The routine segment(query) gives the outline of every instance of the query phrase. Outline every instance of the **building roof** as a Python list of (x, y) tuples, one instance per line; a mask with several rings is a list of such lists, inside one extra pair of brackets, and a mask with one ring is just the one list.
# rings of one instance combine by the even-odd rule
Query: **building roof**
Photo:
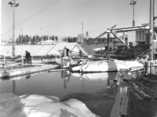
[(36, 44), (47, 45), (51, 45), (57, 43), (55, 41), (51, 40), (43, 40), (39, 42)]
[[(15, 46), (15, 55), (17, 56), (19, 55), (24, 56), (25, 54), (25, 52), (26, 50), (30, 52), (32, 56), (42, 56), (49, 55), (48, 52), (53, 46), (54, 45), (19, 45)], [(8, 56), (12, 56), (12, 46), (1, 46), (0, 49), (0, 55)], [(53, 51), (53, 55), (59, 55), (59, 52), (55, 51)]]
[(52, 53), (53, 51), (53, 50), (59, 52), (60, 52), (60, 55), (62, 51), (66, 48), (70, 50), (72, 54), (73, 53), (79, 53), (81, 51), (84, 55), (88, 55), (88, 53), (77, 43), (72, 43), (64, 42), (60, 42), (56, 44), (52, 49), (52, 50), (51, 49), (49, 53)]
[[(80, 51), (81, 49), (81, 51), (84, 55), (88, 55), (85, 51), (79, 44), (75, 43), (60, 42), (55, 45), (17, 45), (15, 46), (15, 50), (16, 56), (19, 55), (23, 55), (21, 56), (25, 55), (25, 52), (26, 50), (30, 52), (32, 56), (44, 56), (48, 55), (61, 56), (62, 52), (65, 48), (68, 48), (71, 52), (75, 53), (79, 53)], [(8, 45), (10, 46), (6, 45), (8, 46), (0, 46), (0, 55), (9, 56), (13, 55), (12, 54), (12, 46)]]

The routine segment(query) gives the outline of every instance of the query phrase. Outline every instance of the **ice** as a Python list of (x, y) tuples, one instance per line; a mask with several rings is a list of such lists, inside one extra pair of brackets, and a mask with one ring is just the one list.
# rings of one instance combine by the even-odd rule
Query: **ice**
[(101, 60), (99, 61), (87, 61), (87, 62), (83, 64), (72, 68), (73, 71), (91, 72), (103, 72), (118, 71), (122, 70), (137, 69), (143, 69), (143, 64), (135, 60), (136, 61), (130, 61), (114, 60)]
[(53, 96), (34, 95), (24, 95), (19, 97), (11, 93), (3, 93), (5, 94), (0, 94), (0, 117), (96, 117), (96, 115), (90, 111), (84, 103), (76, 99), (71, 99), (63, 101), (63, 102), (58, 99), (60, 98)]

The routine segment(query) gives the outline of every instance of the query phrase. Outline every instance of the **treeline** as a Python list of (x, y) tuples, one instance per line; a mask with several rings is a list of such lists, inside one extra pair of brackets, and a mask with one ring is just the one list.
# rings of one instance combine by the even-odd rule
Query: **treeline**
[(78, 42), (78, 38), (76, 37), (65, 37), (64, 39), (63, 37), (63, 41), (68, 42)]
[(37, 35), (32, 36), (26, 35), (19, 35), (16, 40), (16, 44), (37, 44), (39, 42), (49, 40), (58, 41), (58, 36), (53, 36), (55, 35), (50, 36), (46, 35), (41, 36)]
[[(50, 40), (57, 41), (58, 41), (58, 36), (52, 35), (53, 36), (45, 35), (41, 36), (37, 35), (32, 36), (25, 34), (27, 35), (19, 35), (16, 39), (16, 43), (17, 45), (22, 44), (33, 44), (31, 45), (37, 44), (42, 41)], [(63, 38), (63, 41), (70, 42), (86, 43), (87, 44), (99, 44), (106, 43), (106, 39), (102, 38), (97, 39), (95, 38), (91, 38), (85, 39), (87, 38), (81, 39), (77, 37), (69, 37), (71, 36)]]
[(90, 43), (90, 45), (93, 44), (100, 44), (108, 42), (107, 41), (107, 39), (103, 38), (87, 38), (89, 39), (85, 39), (84, 42), (85, 43), (89, 45)]
[(75, 42), (89, 44), (99, 44), (106, 43), (107, 39), (103, 38), (96, 38), (98, 39), (94, 38), (90, 38), (86, 39), (87, 38), (81, 39), (77, 37), (66, 37), (62, 40), (68, 42)]

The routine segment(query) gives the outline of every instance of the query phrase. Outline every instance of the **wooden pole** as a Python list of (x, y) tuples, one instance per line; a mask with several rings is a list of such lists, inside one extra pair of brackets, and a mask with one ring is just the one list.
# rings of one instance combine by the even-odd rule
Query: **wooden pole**
[(110, 45), (110, 41), (109, 43), (110, 39), (110, 33), (108, 31), (107, 36), (107, 57), (109, 60), (109, 56), (110, 46), (109, 48)]
[(150, 51), (151, 49), (150, 54), (150, 59), (153, 60), (154, 58), (153, 46), (154, 34), (154, 0), (150, 0), (150, 14), (149, 18), (151, 19), (149, 19), (150, 25)]
[(152, 66), (153, 66), (151, 61), (154, 59), (154, 49), (153, 45), (154, 37), (154, 2), (155, 4), (154, 0), (150, 0), (150, 14), (149, 18), (150, 30), (150, 61), (151, 59), (150, 64), (150, 76), (151, 78), (152, 70)]
[(15, 7), (13, 5), (12, 10), (13, 8), (12, 13), (12, 22), (13, 20), (12, 25), (12, 32), (13, 30), (12, 35), (12, 57), (15, 57)]
[(135, 24), (135, 10), (136, 0), (131, 0), (130, 3), (130, 4), (132, 7), (133, 12), (132, 17), (132, 25), (134, 28)]

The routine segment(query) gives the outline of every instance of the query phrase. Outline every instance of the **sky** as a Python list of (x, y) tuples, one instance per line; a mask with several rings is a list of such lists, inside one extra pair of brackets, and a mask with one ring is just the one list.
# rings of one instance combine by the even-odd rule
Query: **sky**
[[(119, 27), (127, 27), (132, 25), (132, 8), (129, 4), (129, 0), (17, 0), (20, 5), (16, 10), (16, 24), (15, 22), (16, 30), (16, 37), (20, 34), (37, 35), (35, 34), (42, 35), (56, 35), (60, 37), (69, 36), (76, 36), (82, 32), (82, 22), (84, 25), (84, 32), (88, 31), (90, 37), (94, 37), (98, 35), (104, 31), (108, 28), (116, 24), (118, 28)], [(9, 0), (2, 0), (2, 39), (6, 40), (11, 38), (12, 21), (12, 9), (8, 5)], [(149, 0), (137, 0), (137, 3), (135, 7), (135, 19), (136, 25), (140, 25), (146, 23), (148, 23), (149, 19)], [(157, 7), (157, 3), (156, 1), (156, 5)]]

